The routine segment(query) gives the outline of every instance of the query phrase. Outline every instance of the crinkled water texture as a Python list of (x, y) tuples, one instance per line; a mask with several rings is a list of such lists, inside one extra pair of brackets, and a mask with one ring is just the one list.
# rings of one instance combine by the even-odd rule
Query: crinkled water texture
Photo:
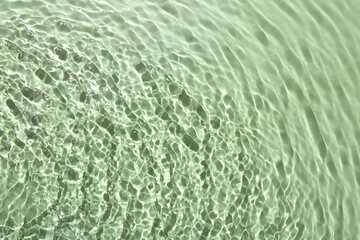
[(109, 0), (57, 0), (51, 1), (1, 0), (0, 9), (0, 239), (294, 239), (351, 240), (359, 238), (360, 206), (360, 109), (359, 50), (360, 33), (358, 16), (360, 5), (357, 1), (279, 1), (181, 0), (177, 1)]

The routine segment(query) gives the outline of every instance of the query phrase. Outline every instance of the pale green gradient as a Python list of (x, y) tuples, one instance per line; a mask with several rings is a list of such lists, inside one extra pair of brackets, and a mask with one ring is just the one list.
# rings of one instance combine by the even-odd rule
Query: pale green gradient
[(324, 239), (358, 239), (360, 216), (360, 158), (359, 41), (358, 15), (360, 6), (356, 1), (217, 1), (183, 1), (97, 0), (16, 1), (2, 0), (0, 7), (0, 239)]

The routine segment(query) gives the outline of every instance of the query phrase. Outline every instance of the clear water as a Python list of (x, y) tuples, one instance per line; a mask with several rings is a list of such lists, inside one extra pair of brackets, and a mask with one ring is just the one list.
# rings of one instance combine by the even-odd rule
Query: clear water
[(358, 14), (360, 6), (357, 1), (219, 1), (168, 1), (64, 0), (48, 1), (2, 0), (0, 6), (0, 239), (324, 239), (359, 239), (360, 205), (360, 118), (359, 41)]

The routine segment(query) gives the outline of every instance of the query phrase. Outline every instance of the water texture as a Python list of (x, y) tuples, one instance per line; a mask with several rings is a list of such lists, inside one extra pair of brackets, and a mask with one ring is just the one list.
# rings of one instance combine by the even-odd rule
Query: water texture
[(176, 1), (56, 0), (52, 1), (2, 0), (0, 6), (0, 239), (272, 239), (359, 240), (360, 204), (360, 78), (360, 33), (358, 16), (360, 5), (357, 1), (234, 1), (224, 0)]

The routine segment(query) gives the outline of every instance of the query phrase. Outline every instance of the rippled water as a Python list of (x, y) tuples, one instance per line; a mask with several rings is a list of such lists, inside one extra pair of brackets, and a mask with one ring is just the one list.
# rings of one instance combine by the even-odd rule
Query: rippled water
[(358, 15), (360, 5), (355, 1), (239, 1), (168, 1), (64, 0), (48, 1), (2, 0), (0, 6), (0, 239), (324, 239), (358, 239), (360, 216), (360, 108), (359, 49), (360, 34)]

